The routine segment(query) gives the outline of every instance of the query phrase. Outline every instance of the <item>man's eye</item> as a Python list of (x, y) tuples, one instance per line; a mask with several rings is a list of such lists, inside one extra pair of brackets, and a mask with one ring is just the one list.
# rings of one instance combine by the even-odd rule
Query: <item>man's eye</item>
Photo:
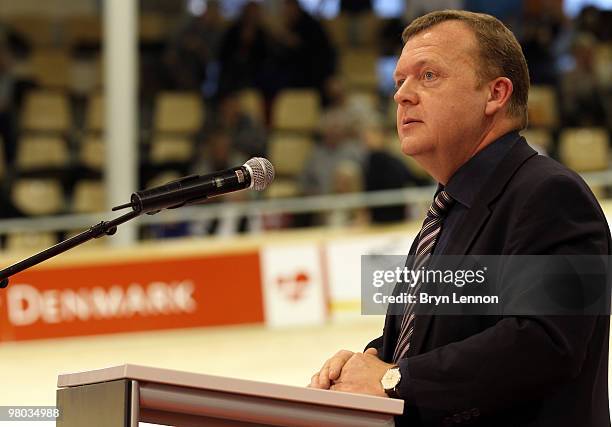
[(395, 85), (395, 89), (398, 90), (403, 84), (405, 80), (401, 79), (403, 80), (398, 80)]
[(431, 71), (426, 71), (423, 75), (424, 79), (430, 81), (435, 79), (435, 73)]

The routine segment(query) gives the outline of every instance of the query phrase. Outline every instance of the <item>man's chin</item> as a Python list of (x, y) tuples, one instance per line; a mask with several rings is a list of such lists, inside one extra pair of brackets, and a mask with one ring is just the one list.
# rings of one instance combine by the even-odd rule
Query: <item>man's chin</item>
[(428, 148), (424, 142), (417, 139), (411, 136), (407, 136), (403, 137), (400, 137), (400, 147), (403, 154), (413, 157), (423, 153), (430, 150), (426, 149)]

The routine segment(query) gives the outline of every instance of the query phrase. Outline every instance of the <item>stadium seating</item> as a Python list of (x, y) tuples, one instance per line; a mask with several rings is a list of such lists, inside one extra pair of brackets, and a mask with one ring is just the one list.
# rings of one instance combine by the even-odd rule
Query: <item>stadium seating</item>
[(320, 102), (318, 93), (312, 89), (288, 89), (282, 91), (274, 101), (272, 115), (272, 129), (276, 131), (311, 132), (315, 130), (318, 124), (321, 113), (320, 108)]
[(56, 33), (56, 27), (52, 19), (41, 14), (31, 15), (27, 15), (16, 15), (8, 17), (7, 21), (7, 25), (27, 40), (28, 43), (35, 47), (47, 47), (55, 44), (57, 40)]
[(375, 46), (380, 29), (380, 20), (375, 15), (369, 14), (363, 14), (358, 17), (353, 17), (341, 14), (334, 18), (325, 20), (324, 19), (323, 23), (327, 33), (335, 45), (343, 49), (358, 46)]
[(13, 183), (11, 196), (13, 203), (22, 213), (33, 216), (57, 214), (63, 211), (65, 207), (64, 198), (62, 187), (59, 181), (55, 179), (20, 178)]
[(99, 132), (104, 129), (104, 111), (105, 105), (104, 101), (104, 97), (101, 93), (97, 93), (89, 96), (85, 119), (85, 129), (88, 131)]
[(6, 251), (16, 251), (31, 253), (40, 251), (52, 246), (57, 243), (57, 238), (54, 232), (41, 232), (25, 231), (23, 232), (12, 232), (7, 235), (5, 246)]
[(72, 199), (72, 210), (76, 213), (89, 213), (102, 212), (106, 210), (106, 194), (104, 182), (96, 180), (80, 180), (75, 186)]
[(83, 96), (92, 93), (101, 88), (102, 71), (100, 68), (100, 61), (96, 58), (91, 59), (73, 59), (70, 66), (70, 78), (69, 89), (72, 93)]
[(167, 136), (155, 136), (151, 144), (150, 159), (151, 163), (157, 165), (167, 163), (187, 163), (193, 159), (195, 151), (193, 142), (189, 137), (171, 135)]
[(584, 172), (608, 169), (610, 152), (608, 135), (606, 130), (602, 128), (575, 128), (562, 130), (559, 140), (559, 156), (562, 162), (571, 168), (578, 172)]
[(281, 179), (276, 179), (266, 191), (264, 196), (269, 199), (285, 198), (296, 197), (301, 194), (299, 185), (296, 180), (292, 179), (287, 179), (279, 178)]
[(70, 128), (72, 124), (69, 101), (67, 95), (62, 92), (43, 90), (35, 90), (29, 92), (25, 98), (24, 105), (21, 112), (21, 129), (29, 131), (51, 132), (62, 133), (67, 132)]
[(16, 165), (19, 171), (26, 171), (56, 169), (62, 169), (70, 162), (70, 154), (65, 140), (60, 137), (42, 135), (44, 136), (27, 136), (20, 139), (18, 146)]
[(239, 100), (240, 106), (242, 111), (247, 114), (253, 119), (259, 123), (264, 124), (266, 119), (265, 115), (265, 111), (264, 100), (262, 94), (258, 91), (254, 89), (245, 89), (239, 93)]
[(84, 137), (80, 143), (78, 158), (81, 165), (93, 171), (101, 171), (104, 169), (105, 159), (105, 145), (102, 137), (90, 134)]
[(88, 45), (100, 45), (102, 38), (102, 23), (99, 16), (83, 15), (82, 16), (76, 15), (66, 18), (63, 25), (64, 31), (64, 39), (65, 43), (71, 46)]
[(376, 51), (368, 49), (347, 50), (342, 53), (340, 59), (340, 71), (342, 80), (349, 89), (363, 89), (376, 90), (378, 86), (378, 78), (376, 70), (376, 65), (378, 57)]
[(557, 99), (554, 89), (552, 87), (544, 86), (531, 86), (529, 91), (528, 104), (529, 126), (534, 127), (556, 128), (559, 124), (558, 106)]
[(268, 151), (269, 155), (269, 159), (275, 166), (275, 172), (278, 177), (297, 177), (301, 172), (312, 150), (313, 142), (310, 138), (298, 135), (276, 135), (271, 138)]
[(546, 152), (550, 152), (553, 147), (553, 138), (551, 133), (549, 130), (541, 128), (528, 128), (528, 129), (521, 131), (521, 135), (525, 137), (529, 144), (534, 145), (540, 148)]
[(65, 50), (61, 49), (38, 49), (32, 53), (30, 59), (32, 71), (32, 75), (34, 79), (41, 87), (55, 89), (65, 89), (69, 87), (71, 80), (71, 61), (69, 53)]
[(201, 100), (196, 93), (180, 92), (163, 92), (157, 96), (155, 103), (154, 117), (153, 121), (154, 125), (154, 131), (161, 133), (175, 133), (192, 134), (199, 131), (204, 121), (205, 116)]

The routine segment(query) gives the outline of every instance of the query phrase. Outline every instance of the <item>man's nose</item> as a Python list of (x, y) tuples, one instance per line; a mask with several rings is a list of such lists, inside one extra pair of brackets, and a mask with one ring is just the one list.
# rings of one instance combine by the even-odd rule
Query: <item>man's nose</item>
[(418, 95), (413, 87), (413, 83), (409, 80), (405, 80), (401, 84), (396, 91), (394, 95), (394, 101), (399, 105), (410, 104), (414, 104), (418, 103)]

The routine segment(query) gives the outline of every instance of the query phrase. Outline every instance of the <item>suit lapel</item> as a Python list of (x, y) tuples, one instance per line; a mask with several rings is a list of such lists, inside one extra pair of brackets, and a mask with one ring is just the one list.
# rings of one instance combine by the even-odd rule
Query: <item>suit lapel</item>
[(474, 242), (479, 232), (491, 213), (490, 205), (501, 195), (503, 190), (512, 177), (524, 162), (538, 153), (526, 143), (525, 138), (521, 137), (520, 138), (500, 163), (490, 178), (476, 197), (472, 206), (468, 211), (462, 223), (454, 233), (444, 253), (448, 255), (463, 255), (468, 253)]
[[(521, 137), (501, 162), (493, 173), (491, 178), (487, 182), (479, 193), (471, 207), (467, 212), (462, 222), (454, 232), (443, 255), (461, 255), (468, 254), (480, 231), (491, 214), (490, 204), (500, 196), (508, 182), (525, 161), (538, 153), (526, 143), (525, 138)], [(415, 318), (415, 327), (408, 356), (416, 355), (421, 353), (430, 326), (434, 316), (430, 315), (422, 315)]]

